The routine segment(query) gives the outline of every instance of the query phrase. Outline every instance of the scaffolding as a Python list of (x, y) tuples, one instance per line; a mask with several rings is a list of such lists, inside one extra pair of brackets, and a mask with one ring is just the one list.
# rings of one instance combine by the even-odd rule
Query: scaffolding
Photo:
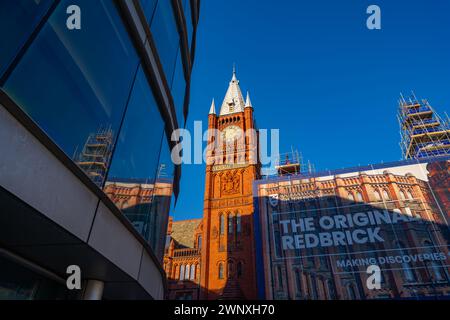
[(400, 94), (398, 117), (401, 138), (400, 145), (402, 152), (403, 159), (415, 159), (446, 155), (450, 155), (450, 132), (449, 117), (445, 114), (446, 118), (441, 118), (433, 109), (427, 100), (424, 99), (418, 100), (413, 91), (411, 96), (406, 99)]
[(292, 149), (291, 152), (287, 153), (279, 154), (275, 159), (275, 168), (278, 176), (288, 175), (292, 175), (308, 173), (310, 174), (315, 172), (314, 165), (308, 160), (306, 164), (303, 161), (302, 154), (297, 151)]
[(101, 188), (106, 178), (107, 171), (112, 153), (113, 139), (113, 130), (108, 126), (107, 128), (101, 128), (95, 133), (90, 134), (87, 139), (82, 150), (76, 157), (76, 162), (91, 179)]

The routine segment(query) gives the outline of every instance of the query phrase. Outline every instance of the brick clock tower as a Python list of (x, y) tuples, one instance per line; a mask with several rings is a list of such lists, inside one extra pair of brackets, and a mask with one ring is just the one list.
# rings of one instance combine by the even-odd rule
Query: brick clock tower
[(258, 153), (258, 138), (253, 117), (253, 109), (248, 92), (245, 103), (236, 76), (235, 69), (233, 75), (218, 115), (216, 114), (215, 105), (213, 99), (208, 118), (208, 128), (218, 130), (215, 136), (210, 134), (208, 142), (204, 202), (203, 225), (203, 233), (204, 245), (202, 249), (200, 286), (201, 290), (201, 299), (257, 299), (255, 256), (255, 247), (253, 233), (253, 181), (259, 178), (260, 172), (260, 165)]

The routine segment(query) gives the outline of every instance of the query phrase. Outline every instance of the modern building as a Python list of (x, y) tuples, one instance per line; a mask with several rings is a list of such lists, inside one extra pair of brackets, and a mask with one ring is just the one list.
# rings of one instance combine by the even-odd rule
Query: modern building
[(450, 124), (447, 114), (445, 118), (441, 117), (431, 106), (427, 100), (423, 99), (420, 102), (413, 93), (409, 98), (405, 99), (402, 94), (399, 102), (398, 117), (400, 128), (401, 140), (400, 144), (402, 151), (403, 159), (424, 158), (429, 157), (450, 155)]
[[(205, 183), (204, 208), (203, 218), (189, 234), (190, 244), (186, 249), (175, 246), (167, 248), (165, 259), (168, 263), (172, 263), (168, 273), (173, 285), (168, 296), (182, 298), (181, 292), (188, 292), (186, 277), (182, 268), (191, 261), (200, 261), (199, 299), (253, 299), (257, 297), (253, 227), (253, 205), (252, 182), (260, 176), (260, 164), (258, 154), (258, 137), (253, 116), (253, 108), (248, 92), (245, 101), (234, 69), (233, 74), (218, 114), (216, 112), (214, 100), (211, 105), (208, 117), (208, 127), (209, 131)], [(180, 221), (173, 224), (188, 225), (191, 221)], [(183, 296), (196, 299), (197, 293)], [(177, 240), (176, 236), (172, 234), (173, 239)]]
[[(449, 229), (450, 161), (449, 156), (424, 159), (414, 159), (391, 163), (313, 173), (285, 174), (286, 170), (278, 170), (279, 175), (269, 176), (254, 182), (255, 208), (255, 232), (259, 299), (319, 300), (343, 299), (347, 300), (366, 299), (450, 299), (450, 233)], [(367, 283), (371, 274), (367, 268), (372, 265), (378, 266), (380, 270), (380, 287), (370, 287)], [(296, 160), (292, 158), (288, 165), (293, 166)]]
[[(167, 288), (162, 262), (171, 200), (178, 195), (181, 168), (171, 162), (170, 151), (177, 141), (171, 141), (172, 131), (185, 125), (189, 102), (190, 77), (195, 53), (196, 32), (200, 5), (198, 0), (97, 0), (45, 0), (39, 1), (17, 0), (0, 2), (0, 122), (0, 299), (161, 299), (166, 296)], [(81, 269), (81, 290), (70, 290), (66, 287), (67, 269), (74, 264)]]

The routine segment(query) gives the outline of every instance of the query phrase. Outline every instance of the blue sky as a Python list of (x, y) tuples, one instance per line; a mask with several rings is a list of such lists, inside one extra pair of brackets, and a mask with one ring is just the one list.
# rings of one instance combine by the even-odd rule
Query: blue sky
[[(212, 97), (220, 106), (231, 77), (232, 65), (236, 62), (237, 74), (243, 94), (249, 89), (259, 128), (280, 128), (280, 152), (287, 152), (293, 146), (315, 165), (316, 170), (331, 169), (397, 160), (401, 159), (399, 129), (396, 116), (399, 92), (409, 93), (413, 89), (419, 98), (427, 98), (436, 111), (450, 113), (450, 1), (443, 0), (427, 1), (365, 1), (359, 0), (325, 1), (321, 0), (309, 1), (286, 0), (280, 1), (234, 0), (220, 1), (206, 0), (201, 2), (200, 22), (198, 27), (195, 63), (192, 78), (190, 112), (186, 127), (192, 131), (194, 120), (206, 121)], [(183, 165), (181, 191), (177, 206), (171, 213), (176, 220), (201, 217), (203, 213), (204, 165)], [(373, 3), (381, 7), (382, 30), (368, 30), (366, 26), (366, 8)]]

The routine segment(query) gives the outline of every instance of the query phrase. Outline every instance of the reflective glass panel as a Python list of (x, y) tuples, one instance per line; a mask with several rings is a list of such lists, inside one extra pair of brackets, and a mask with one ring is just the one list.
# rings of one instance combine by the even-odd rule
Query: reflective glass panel
[(54, 0), (29, 1), (31, 0), (2, 0), (0, 3), (0, 35), (2, 42), (0, 53), (0, 77), (4, 71), (4, 70), (14, 57), (20, 48), (25, 42), (47, 11)]
[(151, 25), (152, 35), (157, 47), (159, 57), (161, 61), (168, 83), (172, 82), (174, 68), (175, 66), (176, 57), (179, 45), (179, 36), (171, 1), (158, 1), (155, 13)]
[[(138, 63), (138, 57), (112, 1), (72, 0), (62, 1), (5, 84), (5, 90), (18, 105), (71, 157), (78, 163), (99, 186), (103, 184), (115, 139), (117, 135)], [(82, 9), (82, 23), (81, 30), (69, 30), (66, 26), (66, 8), (74, 3)]]

